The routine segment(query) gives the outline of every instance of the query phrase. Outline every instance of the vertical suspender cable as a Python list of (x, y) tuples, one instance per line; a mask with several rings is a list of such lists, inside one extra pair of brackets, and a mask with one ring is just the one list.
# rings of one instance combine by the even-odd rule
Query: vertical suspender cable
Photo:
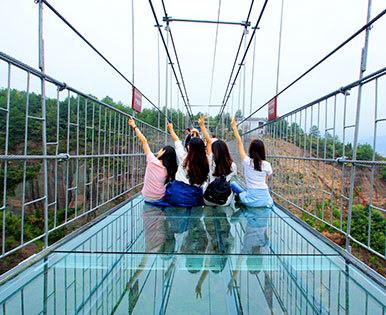
[(170, 87), (169, 96), (170, 101), (169, 104), (169, 110), (172, 120), (173, 118), (173, 87), (172, 72), (170, 67), (169, 70), (169, 74), (168, 72), (169, 78), (169, 83), (170, 81), (169, 89)]
[[(215, 41), (214, 45), (214, 49), (212, 63), (211, 80), (210, 87), (209, 100), (208, 104), (212, 104), (211, 103), (213, 91), (214, 74), (215, 68), (215, 64), (217, 51), (218, 33), (219, 27), (219, 23), (217, 23), (216, 26)], [(221, 20), (220, 19), (221, 5), (221, 0), (219, 0), (218, 6), (217, 17), (217, 21)], [(209, 128), (209, 119), (210, 121), (209, 112), (209, 106), (208, 109), (208, 130)]]
[[(48, 163), (46, 158), (43, 161), (44, 187), (44, 197), (45, 195), (44, 204), (44, 246), (48, 247), (49, 244), (48, 239), (48, 229), (49, 231), (48, 222)], [(43, 155), (47, 157), (47, 146), (46, 113), (46, 82), (44, 76), (41, 79), (41, 100), (42, 122), (42, 137)], [(39, 22), (38, 20), (39, 28), (39, 67), (43, 74), (45, 74), (45, 60), (44, 49), (43, 26), (43, 2), (39, 0)], [(8, 85), (10, 81), (10, 69), (9, 67), (8, 78)], [(7, 113), (8, 117), (7, 122), (9, 121), (9, 112)], [(9, 97), (9, 90), (8, 92), (8, 99)], [(5, 217), (5, 211), (3, 215)], [(4, 202), (4, 206), (6, 205)], [(6, 185), (3, 186), (6, 187)]]
[(237, 110), (239, 113), (237, 114), (240, 114), (239, 110), (240, 112), (241, 110), (241, 96), (242, 80), (242, 76), (240, 76), (239, 79), (239, 84), (238, 99), (238, 105)]
[[(167, 106), (168, 100), (168, 60), (168, 56), (166, 56), (165, 66), (165, 133), (165, 144), (166, 146), (168, 136), (167, 133), (167, 127), (168, 121), (167, 117), (168, 113), (168, 104)], [(166, 25), (165, 28), (167, 34), (166, 39), (166, 49), (168, 48), (169, 44), (169, 34), (168, 25)]]
[[(244, 117), (245, 113), (245, 99), (246, 81), (246, 59), (245, 59), (242, 65), (243, 69), (243, 88), (242, 109), (242, 117)], [(244, 53), (246, 53), (247, 37), (248, 31), (249, 30), (245, 29), (245, 33), (246, 33), (244, 37)]]
[(234, 115), (234, 93), (232, 92), (231, 107), (231, 119)]
[(254, 45), (253, 54), (252, 69), (251, 86), (250, 101), (250, 105), (249, 114), (253, 113), (252, 112), (253, 97), (254, 79), (255, 63), (256, 45), (256, 37), (254, 37)]
[(222, 116), (221, 119), (221, 138), (224, 139), (224, 131), (225, 127), (224, 123), (225, 124), (224, 120), (224, 116)]
[[(47, 158), (43, 158), (43, 167), (44, 187), (43, 185), (44, 193), (44, 246), (46, 249), (49, 245), (49, 227), (48, 222), (49, 218), (48, 213), (48, 163)], [(47, 124), (46, 101), (46, 80), (43, 76), (41, 79), (41, 95), (42, 129), (42, 152), (44, 156), (47, 156)], [(43, 74), (45, 74), (45, 52), (44, 48), (43, 19), (43, 5), (42, 1), (39, 1), (39, 12), (38, 16), (39, 34), (39, 67)], [(43, 306), (43, 313), (47, 313), (47, 303), (46, 303), (48, 295), (48, 267), (45, 262), (44, 267), (43, 296), (45, 302)], [(10, 107), (10, 74), (11, 68), (9, 63), (8, 66), (8, 87), (7, 116), (6, 127), (9, 128)], [(5, 212), (6, 206), (6, 186), (7, 162), (5, 163), (4, 178), (4, 207), (3, 218), (4, 218), (6, 214)], [(3, 241), (5, 237), (5, 223), (7, 222), (3, 219)], [(8, 134), (6, 140), (6, 155), (8, 152)], [(4, 252), (4, 247), (2, 249)]]
[[(131, 24), (132, 46), (132, 81), (133, 85), (132, 94), (134, 91), (134, 87), (135, 69), (135, 53), (134, 44), (135, 46), (134, 37), (135, 32), (134, 27), (134, 0), (132, 0), (131, 3)], [(134, 178), (135, 170), (135, 162), (134, 164), (135, 157), (132, 157), (132, 184), (134, 187), (135, 183), (135, 176)], [(135, 139), (137, 138), (133, 138), (132, 145), (132, 152), (135, 152)], [(133, 117), (135, 117), (135, 112), (133, 109), (132, 112)]]
[(177, 97), (177, 117), (178, 127), (179, 131), (181, 129), (180, 118), (180, 106), (179, 102), (180, 102), (179, 94), (178, 90), (176, 91)]
[[(161, 95), (160, 78), (160, 40), (160, 36), (158, 31), (157, 34), (157, 48), (158, 62), (157, 66), (158, 74), (158, 80), (157, 84), (158, 92), (158, 104), (161, 104), (161, 98), (160, 93)], [(157, 120), (157, 124), (159, 130), (160, 128), (160, 112), (158, 111)], [(160, 140), (158, 137), (158, 143)], [(155, 27), (160, 27), (158, 26), (157, 26)], [(159, 132), (158, 135), (159, 136)]]
[[(132, 80), (133, 86), (135, 83), (134, 81), (135, 77), (135, 50), (134, 45), (135, 43), (134, 38), (135, 34), (134, 25), (134, 0), (132, 0), (131, 3), (131, 8), (132, 32), (131, 31), (132, 39)], [(132, 111), (133, 117), (135, 117), (135, 112), (134, 110)], [(133, 88), (132, 91), (133, 93)]]
[(278, 94), (279, 90), (279, 80), (280, 70), (281, 52), (282, 33), (283, 20), (284, 4), (284, 0), (281, 1), (281, 6), (280, 25), (279, 31), (278, 48), (277, 62), (276, 81), (276, 85), (275, 94)]
[[(353, 200), (355, 181), (356, 166), (355, 163), (352, 166), (351, 174), (350, 175), (349, 202), (347, 218), (346, 250), (351, 253), (350, 239), (351, 227), (351, 218), (352, 214)], [(356, 161), (357, 155), (358, 136), (359, 130), (360, 114), (361, 106), (362, 90), (363, 82), (358, 87), (357, 101), (355, 123), (352, 154), (352, 160)], [(367, 55), (369, 40), (370, 26), (367, 26), (365, 34), (365, 40), (364, 47), (362, 48), (360, 69), (359, 80), (361, 80), (365, 71), (366, 71)], [(367, 17), (366, 25), (370, 23), (372, 0), (368, 0)]]
[(132, 15), (132, 83), (135, 84), (134, 80), (135, 78), (135, 52), (134, 43), (135, 43), (134, 39), (135, 34), (134, 25), (134, 0), (131, 1)]

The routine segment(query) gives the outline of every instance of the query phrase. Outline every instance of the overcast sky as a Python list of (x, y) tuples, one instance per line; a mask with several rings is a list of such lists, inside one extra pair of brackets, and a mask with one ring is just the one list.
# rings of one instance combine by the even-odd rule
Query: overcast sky
[[(283, 87), (366, 23), (367, 0), (285, 0), (284, 12), (281, 67), (279, 87)], [(46, 73), (78, 89), (101, 98), (108, 95), (129, 105), (131, 97), (130, 87), (53, 14), (46, 8), (44, 16), (44, 28), (46, 63)], [(132, 73), (132, 37), (131, 0), (113, 0), (109, 1), (95, 0), (49, 0), (51, 4), (59, 11), (124, 73), (131, 79)], [(171, 26), (191, 104), (209, 104), (211, 73), (216, 25), (172, 22)], [(281, 96), (278, 101), (278, 114), (283, 114), (340, 87), (358, 79), (361, 50), (365, 36), (360, 36)], [(251, 103), (251, 85), (253, 46), (250, 50), (246, 63), (245, 109), (248, 115), (250, 106), (257, 108), (273, 96), (275, 91), (280, 8), (281, 0), (270, 0), (256, 35), (256, 47), (253, 94)], [(161, 96), (158, 102), (158, 37), (148, 1), (134, 0), (135, 23), (135, 84), (155, 103), (163, 106), (165, 102), (165, 54), (162, 45), (160, 49), (161, 74)], [(1, 50), (34, 67), (38, 65), (37, 44), (37, 6), (33, 0), (0, 0)], [(241, 26), (220, 25), (219, 30), (212, 99), (211, 104), (221, 104), (238, 44), (243, 30)], [(175, 18), (206, 19), (215, 20), (217, 16), (218, 0), (202, 0), (190, 1), (164, 0), (169, 15)], [(376, 23), (371, 31), (367, 74), (386, 66), (386, 16)], [(240, 22), (246, 19), (250, 0), (221, 0), (220, 20)], [(366, 90), (361, 122), (361, 138), (365, 140), (372, 135), (373, 104), (371, 91)], [(379, 83), (378, 117), (386, 117), (386, 82), (383, 78)], [(243, 90), (237, 85), (234, 90), (233, 109), (242, 108)], [(373, 0), (372, 18), (386, 7), (386, 0)], [(16, 72), (13, 77), (12, 85), (19, 88), (25, 84), (25, 76)], [(264, 1), (256, 1), (250, 19), (254, 25)], [(172, 98), (168, 103), (177, 106), (177, 87), (174, 80), (170, 86)], [(160, 0), (153, 0), (158, 17), (162, 22), (163, 13)], [(4, 86), (6, 79), (5, 64), (0, 63), (0, 85)], [(355, 109), (355, 95), (351, 95), (350, 115), (353, 120)], [(386, 126), (379, 124), (378, 136), (386, 135)], [(208, 111), (207, 107), (201, 109), (195, 107), (193, 112)], [(232, 97), (228, 103), (227, 112), (232, 109)], [(219, 108), (211, 108), (211, 114), (216, 114)], [(265, 110), (256, 116), (266, 116)], [(48, 93), (54, 93), (54, 89), (48, 88)]]

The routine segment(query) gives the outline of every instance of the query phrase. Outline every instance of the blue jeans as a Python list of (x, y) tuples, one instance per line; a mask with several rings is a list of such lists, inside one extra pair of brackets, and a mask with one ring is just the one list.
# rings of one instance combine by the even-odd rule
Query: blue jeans
[(231, 188), (235, 194), (239, 196), (241, 203), (248, 207), (270, 207), (273, 205), (273, 201), (268, 189), (257, 189), (255, 188), (251, 189), (247, 189), (242, 186), (236, 182), (231, 182)]
[(247, 190), (238, 183), (233, 181), (233, 182), (230, 183), (231, 188), (233, 192), (237, 195), (238, 195), (242, 192)]

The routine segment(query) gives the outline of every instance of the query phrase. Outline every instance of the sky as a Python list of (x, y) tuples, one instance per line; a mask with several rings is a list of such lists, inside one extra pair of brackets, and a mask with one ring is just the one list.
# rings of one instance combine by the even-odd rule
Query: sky
[[(366, 23), (367, 0), (284, 0), (284, 11), (279, 85), (279, 89), (284, 87)], [(206, 105), (192, 108), (194, 113), (201, 111), (216, 115), (219, 108), (206, 106), (211, 100), (211, 104), (221, 104), (243, 29), (240, 25), (219, 25), (212, 97), (210, 101), (211, 76), (215, 43), (216, 25), (178, 22), (171, 22), (171, 27), (191, 104)], [(46, 73), (86, 93), (102, 98), (107, 95), (126, 104), (131, 104), (131, 87), (51, 12), (46, 8), (44, 14), (44, 28)], [(133, 71), (132, 56), (132, 0), (81, 0), (52, 0), (48, 1), (131, 80)], [(256, 35), (255, 67), (252, 69), (253, 44), (248, 53), (245, 67), (245, 95), (243, 84), (238, 80), (225, 111), (233, 113), (245, 103), (246, 114), (262, 105), (275, 94), (279, 26), (281, 0), (269, 0)], [(165, 92), (168, 79), (168, 106), (182, 108), (182, 101), (177, 92), (177, 86), (169, 70), (166, 74), (166, 56), (158, 35), (148, 1), (134, 0), (134, 84), (155, 103), (163, 106), (166, 101)], [(358, 79), (361, 51), (365, 41), (362, 34), (278, 98), (278, 114), (282, 115)], [(34, 67), (38, 67), (38, 7), (33, 0), (0, 0), (0, 24), (3, 30), (0, 34), (0, 50)], [(217, 20), (219, 0), (202, 0), (190, 1), (164, 0), (169, 16), (176, 18)], [(386, 16), (375, 24), (370, 33), (367, 74), (386, 66)], [(360, 138), (362, 142), (372, 142), (374, 114), (374, 86), (365, 87), (361, 113)], [(245, 21), (251, 0), (221, 0), (220, 20), (239, 22)], [(381, 78), (378, 83), (378, 118), (386, 117), (386, 78)], [(379, 150), (386, 151), (386, 123), (378, 123), (377, 136)], [(12, 79), (13, 87), (22, 88), (26, 85), (25, 74), (14, 71)], [(372, 0), (372, 18), (386, 7), (385, 0)], [(356, 92), (350, 95), (348, 121), (355, 119)], [(255, 1), (251, 16), (252, 26), (256, 23), (263, 1)], [(6, 65), (0, 62), (0, 87), (6, 83)], [(158, 19), (162, 22), (163, 12), (160, 0), (153, 0)], [(266, 108), (255, 115), (259, 117), (266, 117)], [(54, 87), (47, 87), (47, 94), (54, 96)], [(343, 98), (339, 98), (337, 106), (341, 110)], [(250, 28), (247, 40), (253, 34)], [(38, 88), (38, 82), (33, 82), (34, 87)], [(161, 80), (158, 91), (158, 76)], [(158, 61), (161, 69), (158, 75)], [(239, 77), (244, 78), (243, 71)]]

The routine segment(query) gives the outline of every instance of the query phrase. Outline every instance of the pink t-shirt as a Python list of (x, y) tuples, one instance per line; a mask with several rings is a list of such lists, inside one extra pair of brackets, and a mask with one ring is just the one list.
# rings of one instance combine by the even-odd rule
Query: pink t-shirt
[(145, 199), (154, 200), (158, 200), (162, 199), (165, 193), (165, 180), (167, 176), (167, 171), (160, 160), (157, 159), (151, 151), (146, 157), (147, 160), (147, 164), (145, 172), (143, 189), (142, 190), (142, 194)]

